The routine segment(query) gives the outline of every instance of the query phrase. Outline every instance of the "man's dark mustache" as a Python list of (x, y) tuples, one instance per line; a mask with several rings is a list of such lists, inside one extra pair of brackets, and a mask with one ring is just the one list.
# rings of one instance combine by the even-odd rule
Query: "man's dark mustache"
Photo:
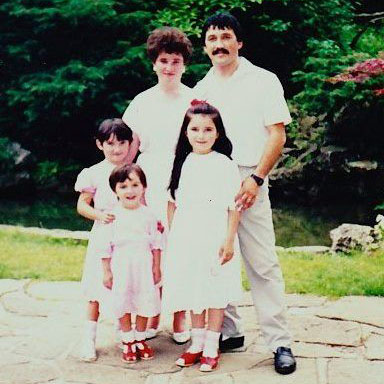
[(228, 52), (227, 50), (223, 48), (219, 48), (215, 50), (211, 53), (214, 55), (216, 55), (221, 53), (225, 54), (229, 54), (229, 50)]

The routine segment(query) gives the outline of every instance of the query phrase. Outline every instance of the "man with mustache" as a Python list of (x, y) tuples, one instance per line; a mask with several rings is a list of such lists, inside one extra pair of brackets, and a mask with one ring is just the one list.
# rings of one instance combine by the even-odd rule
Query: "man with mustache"
[[(219, 109), (228, 135), (233, 145), (232, 157), (237, 163), (243, 179), (242, 186), (236, 198), (237, 205), (242, 211), (242, 216), (238, 231), (240, 246), (246, 270), (251, 286), (251, 292), (262, 332), (267, 345), (274, 354), (275, 370), (281, 374), (290, 374), (296, 370), (296, 362), (290, 348), (291, 340), (286, 321), (284, 297), (284, 282), (275, 249), (275, 240), (271, 209), (268, 193), (268, 175), (280, 156), (286, 140), (285, 125), (290, 123), (291, 119), (280, 81), (274, 74), (254, 65), (243, 57), (239, 57), (239, 51), (243, 45), (241, 26), (234, 16), (224, 13), (218, 13), (208, 18), (203, 27), (204, 50), (212, 62), (212, 67), (207, 74), (195, 87), (196, 94)], [(220, 351), (240, 349), (244, 346), (244, 337), (239, 316), (234, 306), (228, 306), (225, 313), (220, 344)]]

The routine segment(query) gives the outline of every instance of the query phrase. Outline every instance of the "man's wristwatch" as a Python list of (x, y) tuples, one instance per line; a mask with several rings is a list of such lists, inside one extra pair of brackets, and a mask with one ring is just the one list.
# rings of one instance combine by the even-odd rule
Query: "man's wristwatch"
[(253, 179), (256, 183), (258, 186), (262, 186), (264, 182), (264, 179), (255, 175), (256, 174), (251, 174), (250, 177), (253, 178)]

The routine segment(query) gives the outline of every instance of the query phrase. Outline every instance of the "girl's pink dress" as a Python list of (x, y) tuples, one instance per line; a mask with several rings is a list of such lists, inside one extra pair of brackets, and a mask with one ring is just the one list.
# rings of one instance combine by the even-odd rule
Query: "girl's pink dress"
[(152, 270), (153, 260), (152, 250), (157, 249), (162, 250), (162, 236), (158, 229), (158, 222), (155, 216), (147, 206), (141, 206), (136, 209), (126, 209), (119, 205), (114, 211), (115, 219), (113, 223), (104, 225), (100, 229), (96, 247), (100, 264), (102, 258), (111, 258), (111, 268), (113, 276), (112, 294), (116, 318), (120, 318), (127, 313), (134, 313), (144, 317), (152, 317), (160, 314), (160, 296), (158, 287), (154, 283)]
[[(107, 311), (111, 310), (111, 294), (110, 290), (106, 289), (103, 284), (103, 274), (102, 267), (99, 256), (95, 247), (97, 240), (102, 234), (104, 225), (99, 221), (95, 221), (91, 230), (88, 245), (83, 271), (81, 284), (85, 296), (88, 301), (94, 301), (103, 302), (106, 306)], [(77, 178), (74, 189), (78, 192), (87, 192), (93, 194), (94, 207), (102, 211), (110, 212), (119, 204), (116, 196), (111, 189), (109, 185), (109, 177), (115, 165), (105, 160), (81, 171)]]

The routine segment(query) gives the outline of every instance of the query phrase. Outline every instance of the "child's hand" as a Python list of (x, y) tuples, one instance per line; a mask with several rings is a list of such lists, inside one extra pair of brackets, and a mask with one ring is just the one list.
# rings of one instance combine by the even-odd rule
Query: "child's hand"
[(103, 285), (108, 289), (112, 289), (113, 283), (113, 275), (111, 271), (104, 271), (103, 281)]
[(234, 254), (234, 248), (233, 243), (227, 242), (225, 242), (220, 248), (219, 253), (221, 266), (231, 260)]
[(152, 270), (154, 283), (155, 285), (159, 283), (161, 280), (161, 273), (160, 266), (153, 266)]
[(112, 223), (115, 219), (115, 215), (114, 215), (110, 213), (100, 211), (98, 215), (98, 220), (102, 222), (103, 224), (107, 224)]

